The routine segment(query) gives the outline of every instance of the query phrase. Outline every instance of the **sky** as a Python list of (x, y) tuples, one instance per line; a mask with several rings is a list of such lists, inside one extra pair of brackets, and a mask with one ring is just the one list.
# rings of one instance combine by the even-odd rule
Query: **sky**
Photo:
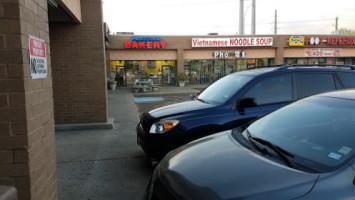
[[(108, 25), (111, 33), (120, 32), (132, 32), (136, 35), (206, 35), (209, 33), (217, 33), (220, 35), (233, 35), (238, 34), (239, 28), (239, 0), (148, 0), (103, 0), (103, 8), (104, 20)], [(355, 0), (337, 0), (333, 1), (327, 0), (256, 0), (256, 35), (270, 34), (274, 34), (275, 9), (277, 12), (277, 34), (330, 34), (335, 30), (336, 18), (338, 16), (338, 28), (345, 28), (355, 30)], [(245, 0), (244, 5), (245, 27), (245, 35), (251, 34), (251, 0)]]

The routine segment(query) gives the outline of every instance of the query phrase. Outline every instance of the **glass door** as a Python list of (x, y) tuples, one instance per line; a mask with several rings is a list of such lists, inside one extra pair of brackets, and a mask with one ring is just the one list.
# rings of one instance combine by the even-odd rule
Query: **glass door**
[(165, 85), (170, 85), (171, 81), (171, 66), (162, 66), (162, 84)]

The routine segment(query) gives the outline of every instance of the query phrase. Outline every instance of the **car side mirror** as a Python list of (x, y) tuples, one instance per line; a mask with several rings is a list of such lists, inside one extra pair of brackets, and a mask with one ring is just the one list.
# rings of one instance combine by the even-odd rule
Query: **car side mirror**
[(233, 109), (238, 110), (239, 113), (243, 115), (244, 113), (245, 115), (245, 108), (256, 107), (257, 105), (257, 103), (256, 103), (254, 98), (244, 98), (242, 99), (237, 102), (236, 103), (232, 108)]

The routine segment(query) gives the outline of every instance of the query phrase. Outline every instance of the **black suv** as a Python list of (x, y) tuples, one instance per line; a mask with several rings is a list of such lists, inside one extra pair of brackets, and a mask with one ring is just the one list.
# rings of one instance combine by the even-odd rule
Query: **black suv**
[(355, 88), (355, 66), (347, 65), (325, 65), (321, 66), (307, 65), (285, 65), (287, 66), (260, 68), (238, 72), (228, 75), (220, 79), (205, 89), (192, 100), (163, 107), (147, 112), (143, 113), (137, 126), (137, 142), (149, 157), (159, 160), (169, 151), (198, 138), (218, 132), (231, 129), (245, 124), (255, 119), (294, 101), (305, 97), (324, 92), (349, 88)]

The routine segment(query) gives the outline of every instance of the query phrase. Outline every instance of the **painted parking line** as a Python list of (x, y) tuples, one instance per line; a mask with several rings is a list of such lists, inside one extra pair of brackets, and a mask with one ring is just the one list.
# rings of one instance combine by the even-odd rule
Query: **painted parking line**
[(134, 97), (134, 101), (137, 103), (148, 102), (157, 102), (164, 101), (164, 98), (158, 97), (144, 97), (142, 98)]

